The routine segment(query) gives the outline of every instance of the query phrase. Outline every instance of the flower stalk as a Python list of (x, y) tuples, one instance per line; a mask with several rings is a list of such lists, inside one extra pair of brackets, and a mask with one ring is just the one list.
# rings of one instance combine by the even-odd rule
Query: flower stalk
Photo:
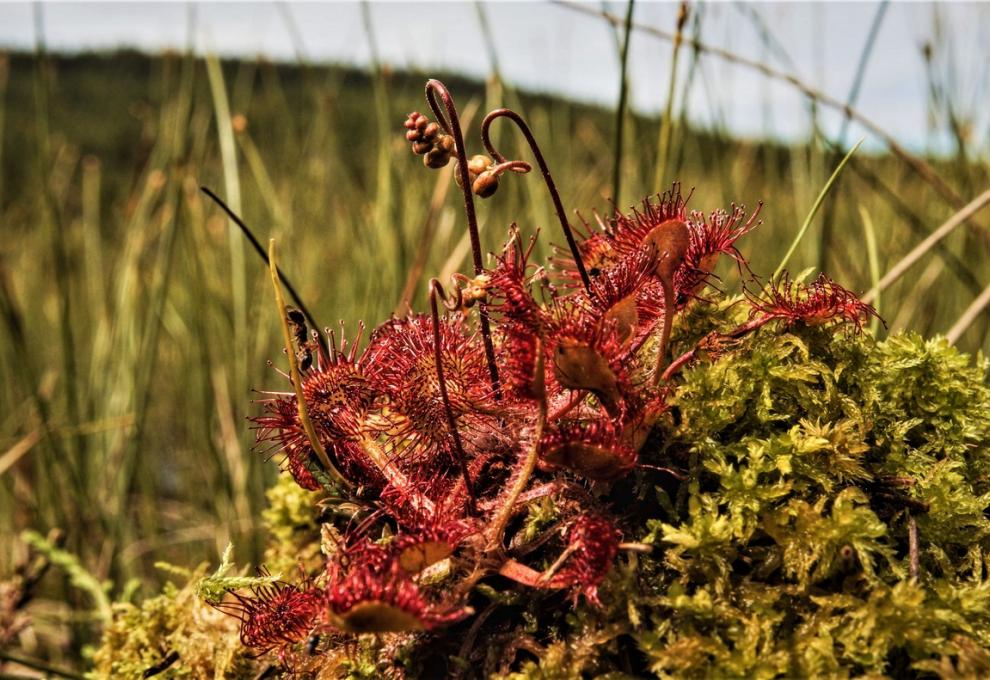
[[(476, 276), (482, 274), (484, 269), (480, 237), (469, 173), (468, 162), (464, 141), (456, 108), (452, 97), (444, 84), (437, 80), (431, 78), (426, 85), (426, 98), (438, 122), (445, 132), (453, 137), (455, 146), (454, 151), (457, 161), (457, 173), (460, 179), (459, 184), (462, 192), (472, 251), (474, 272)], [(497, 399), (501, 400), (501, 389), (492, 338), (490, 319), (486, 302), (478, 304), (481, 332), (493, 391)], [(443, 108), (437, 103), (437, 96), (443, 102)]]
[(543, 154), (526, 121), (516, 112), (506, 108), (492, 110), (482, 121), (481, 130), (482, 141), (487, 151), (497, 163), (503, 164), (508, 162), (493, 145), (490, 134), (490, 125), (499, 118), (506, 118), (512, 121), (524, 136), (537, 162), (550, 195), (563, 233), (585, 290), (589, 290), (591, 283), (581, 254), (574, 237), (573, 230), (567, 218), (561, 198)]

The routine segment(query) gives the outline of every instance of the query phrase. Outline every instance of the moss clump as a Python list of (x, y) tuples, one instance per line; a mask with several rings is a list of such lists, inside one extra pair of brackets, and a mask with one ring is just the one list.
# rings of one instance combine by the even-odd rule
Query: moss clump
[(145, 600), (139, 605), (118, 602), (112, 606), (112, 618), (104, 630), (101, 645), (93, 657), (93, 669), (87, 676), (94, 679), (119, 678), (140, 678), (151, 669), (160, 668), (162, 678), (247, 678), (258, 672), (258, 666), (239, 642), (237, 620), (223, 614), (202, 601), (196, 593), (196, 586), (205, 575), (204, 566), (189, 575), (188, 583), (182, 588), (168, 582), (159, 595)]
[(310, 571), (322, 565), (320, 546), (321, 542), (321, 530), (319, 501), (324, 492), (303, 490), (288, 474), (280, 474), (276, 483), (267, 492), (268, 508), (261, 513), (270, 538), (265, 553), (265, 567), (273, 574), (289, 575), (297, 572), (300, 566)]
[[(540, 661), (528, 661), (512, 678), (566, 678), (631, 669), (664, 678), (885, 677), (983, 677), (990, 666), (990, 528), (987, 466), (990, 461), (990, 390), (985, 383), (986, 361), (972, 362), (944, 341), (905, 333), (876, 344), (870, 337), (806, 329), (786, 333), (760, 332), (715, 361), (686, 371), (674, 399), (675, 408), (647, 462), (668, 465), (677, 460), (689, 471), (683, 483), (663, 483), (652, 496), (642, 483), (637, 490), (643, 502), (631, 512), (657, 550), (611, 580), (606, 612), (579, 611), (563, 626), (563, 642), (550, 644)], [(911, 526), (916, 526), (917, 548), (912, 567)], [(595, 640), (595, 655), (586, 652), (588, 640)]]
[[(621, 556), (601, 590), (602, 608), (571, 606), (563, 594), (522, 592), (499, 580), (479, 588), (472, 604), (482, 617), (434, 633), (363, 639), (347, 648), (327, 636), (319, 648), (336, 650), (311, 677), (429, 677), (438, 666), (467, 677), (543, 678), (622, 677), (981, 677), (990, 667), (990, 456), (990, 393), (983, 359), (974, 363), (945, 342), (904, 333), (876, 343), (870, 336), (794, 326), (762, 329), (677, 375), (670, 410), (640, 456), (645, 466), (628, 479), (591, 489), (622, 519), (626, 539), (651, 543), (653, 552)], [(98, 673), (125, 674), (153, 665), (171, 648), (182, 653), (181, 673), (195, 677), (206, 668), (223, 668), (228, 677), (249, 677), (236, 641), (235, 623), (195, 601), (190, 589), (171, 589), (141, 606), (119, 605), (96, 658)], [(271, 491), (269, 565), (276, 571), (317, 556), (321, 536), (317, 496), (282, 482)], [(674, 338), (676, 351), (692, 347), (700, 334), (739, 323), (737, 308), (724, 304), (686, 316)], [(553, 505), (533, 503), (525, 524), (553, 523)], [(674, 469), (675, 476), (649, 466)]]

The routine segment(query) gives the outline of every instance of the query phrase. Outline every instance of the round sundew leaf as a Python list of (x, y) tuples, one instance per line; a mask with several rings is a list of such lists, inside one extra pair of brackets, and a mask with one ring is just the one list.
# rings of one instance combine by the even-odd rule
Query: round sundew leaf
[(586, 343), (565, 338), (555, 348), (553, 358), (554, 374), (562, 386), (572, 389), (586, 389), (610, 397), (616, 392), (617, 379), (606, 359), (593, 348)]
[(682, 220), (672, 219), (662, 223), (650, 231), (643, 241), (643, 246), (653, 246), (659, 256), (655, 272), (661, 280), (671, 281), (675, 271), (682, 261), (690, 245), (690, 230)]
[(429, 541), (408, 546), (398, 554), (398, 562), (402, 569), (411, 574), (418, 573), (424, 569), (450, 556), (453, 552), (452, 546), (445, 541)]
[(426, 629), (425, 624), (417, 617), (399, 608), (381, 601), (363, 601), (354, 606), (345, 613), (337, 615), (337, 625), (347, 632), (356, 634), (367, 633), (389, 633), (422, 631)]
[(605, 445), (579, 441), (558, 444), (543, 454), (544, 462), (569, 469), (593, 480), (606, 480), (613, 479), (621, 475), (631, 467), (631, 460), (625, 447), (613, 444)]
[(635, 293), (625, 297), (615, 304), (606, 312), (605, 317), (606, 322), (614, 321), (616, 325), (616, 332), (623, 343), (633, 335), (639, 322)]

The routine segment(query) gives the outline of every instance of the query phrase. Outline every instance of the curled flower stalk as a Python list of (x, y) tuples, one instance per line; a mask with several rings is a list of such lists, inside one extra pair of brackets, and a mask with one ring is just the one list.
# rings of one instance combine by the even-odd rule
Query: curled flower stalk
[[(472, 251), (474, 270), (476, 276), (482, 273), (483, 267), (482, 251), (476, 213), (475, 209), (465, 145), (456, 108), (450, 94), (445, 85), (438, 80), (432, 79), (426, 83), (426, 95), (428, 103), (442, 128), (453, 137), (454, 151), (457, 161), (457, 174), (462, 192)], [(479, 306), (480, 327), (493, 390), (497, 398), (502, 398), (487, 306), (483, 301)], [(438, 96), (442, 103), (442, 109), (437, 100)]]
[(508, 162), (493, 145), (490, 135), (490, 126), (496, 120), (503, 117), (511, 120), (522, 133), (536, 160), (554, 205), (555, 211), (582, 284), (587, 291), (591, 283), (565, 211), (560, 195), (541, 150), (529, 127), (521, 116), (511, 109), (501, 108), (488, 113), (481, 124), (481, 137), (486, 150), (498, 163), (503, 164)]

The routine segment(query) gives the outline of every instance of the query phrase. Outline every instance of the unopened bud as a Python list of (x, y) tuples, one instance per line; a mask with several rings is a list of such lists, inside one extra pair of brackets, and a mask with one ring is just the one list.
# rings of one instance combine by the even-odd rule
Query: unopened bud
[(424, 155), (424, 163), (428, 168), (439, 169), (444, 167), (449, 163), (450, 157), (450, 153), (439, 147), (435, 147)]
[(472, 191), (481, 198), (487, 198), (493, 195), (498, 188), (499, 182), (498, 175), (493, 172), (486, 170), (475, 179), (472, 185)]
[(431, 151), (434, 147), (433, 143), (429, 142), (418, 141), (412, 144), (412, 149), (414, 153), (418, 155), (422, 155), (426, 154)]
[(491, 277), (485, 274), (481, 274), (476, 277), (465, 282), (461, 292), (462, 307), (469, 310), (477, 301), (486, 299), (488, 289), (491, 283)]
[(430, 122), (422, 131), (422, 135), (425, 140), (430, 141), (434, 140), (440, 132), (440, 126), (435, 122)]
[(437, 147), (450, 154), (454, 154), (456, 147), (453, 137), (449, 135), (440, 135), (436, 141)]
[(412, 130), (416, 128), (416, 121), (421, 114), (416, 111), (412, 111), (414, 112), (409, 113), (406, 119), (403, 124), (407, 129)]
[(414, 129), (409, 129), (405, 136), (408, 141), (412, 142), (416, 142), (420, 139), (421, 135), (418, 131)]
[(486, 171), (491, 165), (491, 159), (484, 155), (479, 154), (471, 157), (468, 163), (469, 172), (473, 173), (473, 175), (479, 175)]

